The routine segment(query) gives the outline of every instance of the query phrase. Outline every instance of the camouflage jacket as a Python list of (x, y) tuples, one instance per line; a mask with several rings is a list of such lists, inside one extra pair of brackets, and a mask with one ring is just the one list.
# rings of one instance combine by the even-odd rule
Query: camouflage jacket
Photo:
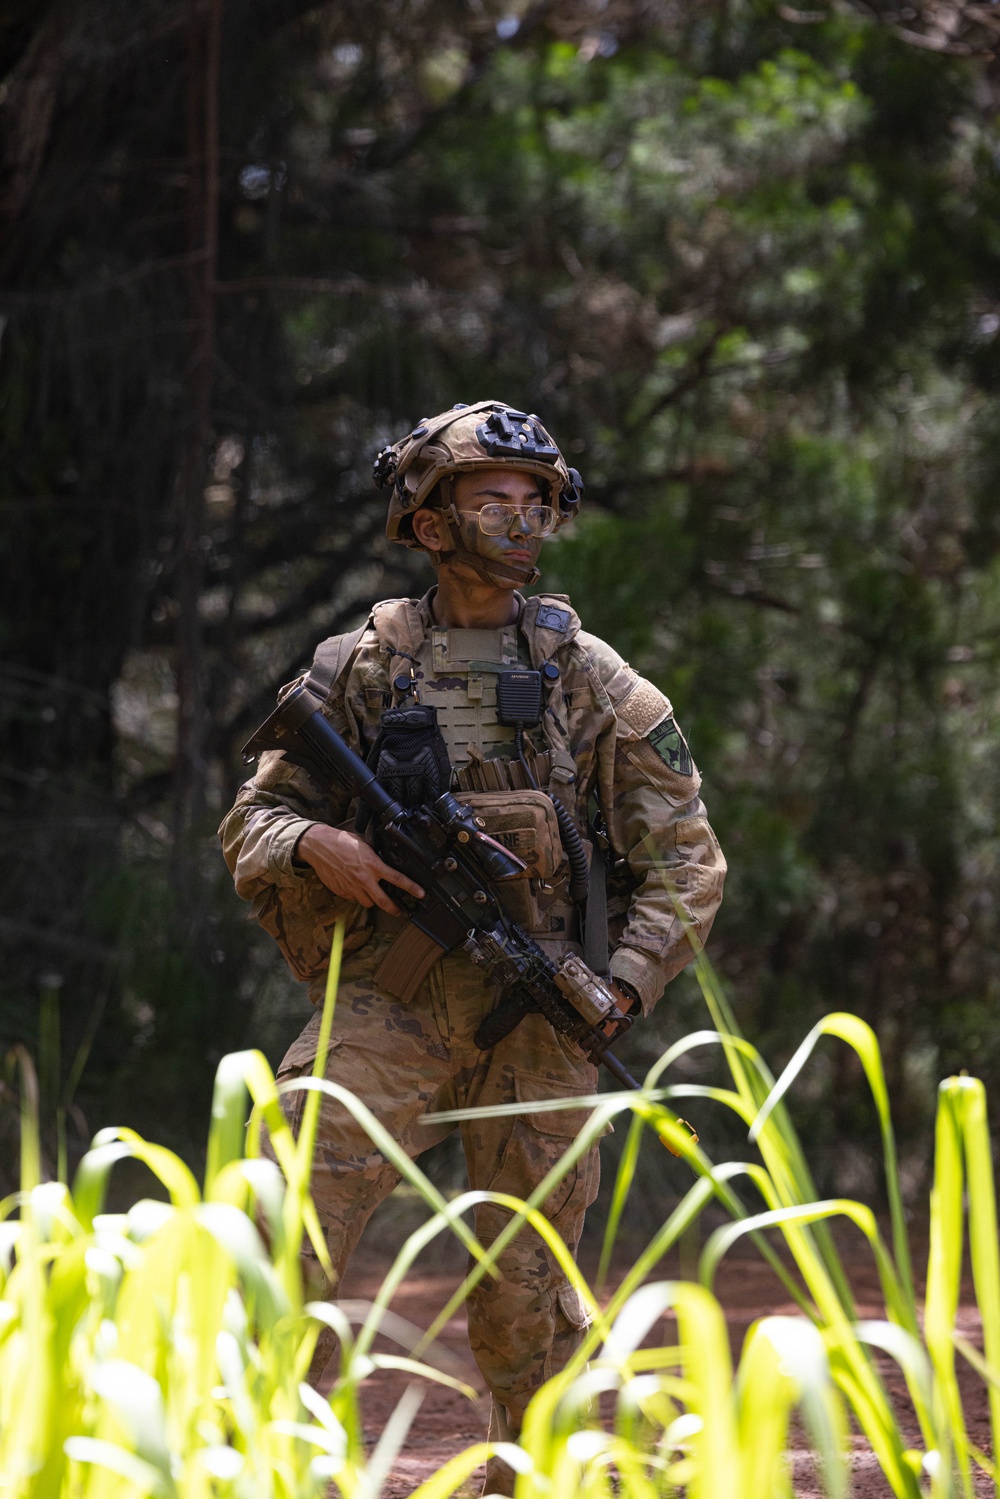
[[(699, 797), (700, 779), (667, 698), (602, 641), (584, 631), (564, 595), (543, 595), (520, 601), (517, 626), (504, 633), (503, 660), (550, 667), (545, 676), (547, 701), (541, 724), (529, 733), (529, 753), (540, 782), (558, 793), (584, 830), (592, 797), (601, 814), (615, 871), (609, 884), (609, 916), (617, 943), (611, 959), (611, 974), (635, 987), (647, 1012), (693, 954), (686, 927), (704, 942), (721, 899), (726, 864)], [(368, 941), (373, 915), (360, 906), (330, 894), (311, 869), (294, 861), (298, 839), (315, 820), (350, 827), (352, 810), (345, 789), (319, 787), (307, 773), (274, 752), (263, 755), (254, 778), (243, 787), (219, 831), (238, 894), (253, 903), (252, 913), (276, 939), (297, 978), (316, 981), (325, 969), (334, 921), (346, 919), (348, 950)], [(390, 600), (376, 606), (362, 635), (332, 682), (324, 711), (344, 738), (364, 756), (374, 742), (384, 708), (398, 702), (412, 671), (420, 680), (422, 698), (434, 703), (434, 688), (455, 695), (456, 679), (446, 671), (448, 631), (432, 622), (429, 593), (423, 600)], [(485, 761), (464, 754), (454, 782), (460, 794), (501, 786), (502, 742)], [(468, 696), (483, 695), (479, 678), (457, 683)], [(319, 647), (316, 659), (336, 657), (338, 638)], [(518, 785), (516, 762), (511, 762), (511, 785)]]

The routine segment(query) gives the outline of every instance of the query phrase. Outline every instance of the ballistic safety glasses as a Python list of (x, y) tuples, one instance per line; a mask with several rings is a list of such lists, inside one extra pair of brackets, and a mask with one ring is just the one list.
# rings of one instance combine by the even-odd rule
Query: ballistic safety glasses
[(556, 526), (556, 515), (553, 507), (546, 505), (535, 505), (523, 509), (503, 503), (489, 503), (477, 512), (461, 511), (462, 516), (477, 517), (480, 531), (487, 536), (496, 537), (509, 534), (516, 521), (530, 536), (539, 538), (551, 534)]

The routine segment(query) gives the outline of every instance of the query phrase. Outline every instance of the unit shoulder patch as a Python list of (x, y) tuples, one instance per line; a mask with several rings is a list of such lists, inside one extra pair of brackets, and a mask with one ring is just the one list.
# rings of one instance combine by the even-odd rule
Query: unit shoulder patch
[(687, 777), (692, 775), (694, 768), (693, 762), (688, 745), (672, 716), (667, 716), (649, 735), (647, 741), (670, 770), (679, 775)]

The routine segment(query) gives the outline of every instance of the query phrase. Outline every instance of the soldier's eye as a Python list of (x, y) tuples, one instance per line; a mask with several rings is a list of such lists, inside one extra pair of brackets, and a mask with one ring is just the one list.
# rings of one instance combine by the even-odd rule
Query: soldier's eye
[(526, 513), (526, 517), (529, 533), (534, 536), (543, 536), (549, 534), (555, 526), (555, 513), (553, 507), (543, 505), (531, 507)]
[(502, 535), (509, 529), (511, 516), (509, 507), (501, 503), (495, 503), (484, 506), (479, 512), (479, 525), (484, 534), (492, 536)]

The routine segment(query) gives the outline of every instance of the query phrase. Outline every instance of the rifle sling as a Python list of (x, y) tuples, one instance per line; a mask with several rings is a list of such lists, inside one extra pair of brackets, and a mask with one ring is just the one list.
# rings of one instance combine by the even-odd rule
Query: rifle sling
[(595, 839), (592, 848), (589, 875), (589, 889), (584, 922), (584, 961), (593, 973), (603, 976), (607, 975), (609, 967), (609, 933), (605, 862), (601, 848)]

